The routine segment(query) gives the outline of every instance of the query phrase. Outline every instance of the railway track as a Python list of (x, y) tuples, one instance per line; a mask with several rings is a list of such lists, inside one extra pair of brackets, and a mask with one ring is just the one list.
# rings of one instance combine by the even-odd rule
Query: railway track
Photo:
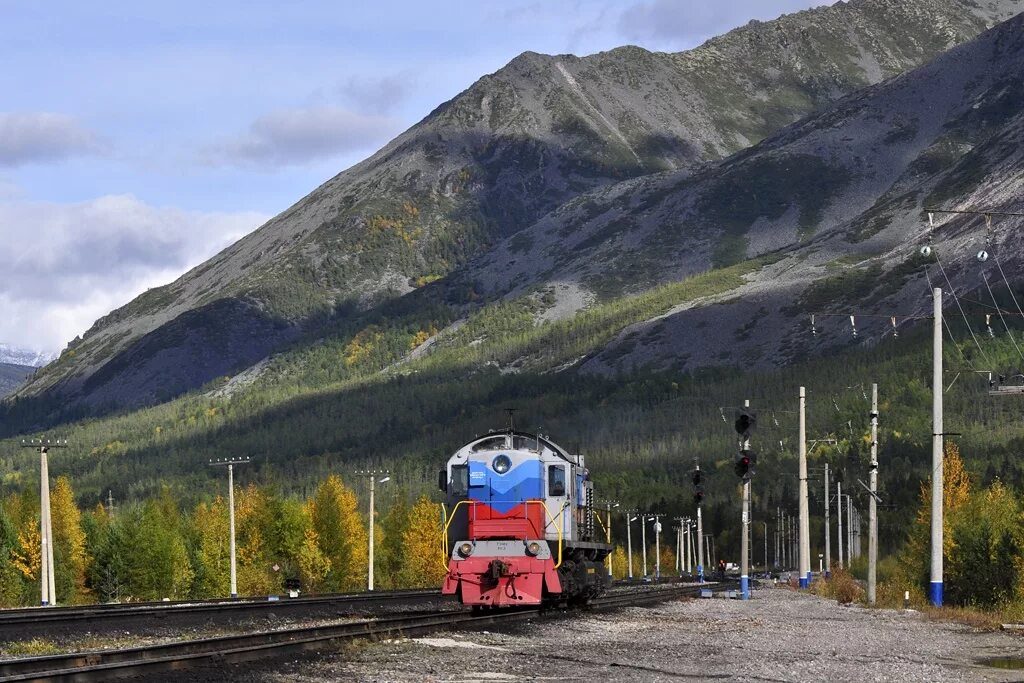
[(382, 608), (396, 605), (411, 606), (450, 600), (432, 589), (368, 592), (274, 599), (247, 598), (173, 602), (155, 602), (120, 604), (102, 604), (74, 607), (40, 607), (0, 610), (0, 642), (64, 633), (71, 633), (86, 629), (92, 633), (133, 628), (220, 625), (272, 614), (276, 617), (332, 616), (374, 613)]
[[(415, 636), (443, 629), (468, 630), (537, 618), (543, 610), (525, 608), (478, 615), (465, 611), (437, 611), (432, 613), (396, 616), (351, 623), (297, 628), (166, 643), (142, 647), (0, 661), (0, 681), (100, 681), (128, 677), (150, 678), (191, 669), (194, 676), (200, 676), (204, 668), (220, 669), (224, 664), (276, 657), (339, 643), (398, 636)], [(670, 586), (637, 591), (624, 591), (594, 600), (591, 604), (592, 609), (606, 609), (647, 604), (699, 594), (700, 586)]]

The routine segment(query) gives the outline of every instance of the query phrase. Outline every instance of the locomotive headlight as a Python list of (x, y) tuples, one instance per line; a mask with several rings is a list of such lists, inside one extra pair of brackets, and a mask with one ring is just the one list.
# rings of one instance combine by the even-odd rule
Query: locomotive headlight
[(492, 462), (492, 469), (499, 474), (504, 474), (511, 468), (511, 460), (506, 454), (499, 454)]
[(526, 551), (529, 555), (534, 556), (538, 555), (540, 552), (542, 547), (540, 543), (536, 541), (530, 541), (526, 546)]
[(468, 542), (463, 542), (458, 548), (458, 552), (461, 556), (465, 557), (469, 557), (472, 553), (474, 548), (472, 543)]

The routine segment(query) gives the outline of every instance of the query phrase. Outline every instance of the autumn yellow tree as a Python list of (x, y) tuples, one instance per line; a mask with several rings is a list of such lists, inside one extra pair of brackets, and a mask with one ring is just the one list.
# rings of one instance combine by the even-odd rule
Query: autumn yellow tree
[(301, 584), (306, 592), (319, 592), (322, 588), (323, 582), (331, 568), (331, 561), (321, 549), (318, 535), (312, 523), (312, 514), (311, 505), (306, 505), (306, 525), (303, 531), (303, 538), (297, 554), (297, 562)]
[(73, 491), (69, 480), (65, 475), (57, 478), (50, 496), (54, 549), (54, 581), (58, 604), (79, 603), (88, 599), (89, 592), (86, 586), (86, 574), (88, 567), (88, 559), (85, 546), (86, 536), (81, 524), (81, 513), (75, 504)]
[(324, 579), (324, 589), (331, 591), (347, 591), (365, 588), (368, 564), (367, 532), (358, 510), (358, 503), (355, 493), (345, 485), (337, 475), (331, 475), (319, 486), (311, 504), (311, 517), (321, 552), (330, 562), (330, 567)]
[(405, 584), (411, 587), (430, 587), (439, 586), (447, 570), (447, 563), (441, 549), (442, 526), (439, 506), (426, 496), (421, 496), (409, 512), (408, 523), (403, 533), (404, 562), (403, 571), (403, 579)]
[(612, 570), (613, 578), (618, 579), (624, 579), (628, 577), (628, 560), (626, 550), (621, 546), (616, 546), (612, 553)]
[[(956, 548), (953, 529), (957, 515), (964, 509), (971, 497), (971, 481), (960, 454), (959, 448), (954, 442), (946, 442), (944, 448), (943, 473), (943, 556), (949, 558)], [(930, 553), (931, 494), (931, 478), (922, 482), (919, 498), (920, 502), (915, 522), (900, 560), (904, 581), (921, 591), (928, 584)]]
[(238, 590), (241, 595), (265, 595), (279, 590), (279, 580), (271, 568), (274, 563), (268, 541), (268, 532), (272, 522), (269, 515), (269, 502), (267, 493), (253, 483), (237, 492), (235, 497), (236, 513), (236, 546)]
[(230, 589), (229, 582), (229, 527), (227, 505), (219, 495), (212, 503), (200, 502), (192, 515), (192, 523), (196, 536), (196, 597), (220, 597), (228, 595)]

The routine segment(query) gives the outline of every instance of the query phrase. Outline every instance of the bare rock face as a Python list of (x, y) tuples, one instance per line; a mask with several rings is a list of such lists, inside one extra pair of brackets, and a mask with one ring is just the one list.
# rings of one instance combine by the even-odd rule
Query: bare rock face
[[(308, 331), (319, 320), (395, 299), (440, 278), (482, 281), (491, 292), (500, 293), (562, 279), (585, 291), (580, 301), (648, 287), (666, 279), (823, 236), (862, 232), (852, 243), (886, 233), (882, 212), (871, 235), (843, 221), (883, 201), (908, 209), (914, 202), (892, 193), (895, 181), (912, 183), (909, 164), (937, 143), (956, 105), (945, 100), (937, 113), (923, 95), (901, 91), (906, 106), (874, 105), (875, 89), (842, 101), (849, 94), (920, 65), (1024, 9), (1024, 0), (854, 0), (742, 27), (686, 53), (667, 54), (626, 47), (582, 58), (525, 53), (440, 107), (368, 159), (334, 177), (267, 224), (171, 284), (150, 291), (103, 318), (18, 393), (18, 397), (46, 396), (83, 409), (135, 406), (166, 399), (256, 361)], [(970, 143), (948, 135), (934, 156)], [(852, 138), (844, 142), (827, 131), (844, 124)], [(981, 123), (965, 117), (962, 126), (973, 131)], [(822, 109), (825, 113), (776, 132)], [(837, 213), (838, 197), (853, 203)]]

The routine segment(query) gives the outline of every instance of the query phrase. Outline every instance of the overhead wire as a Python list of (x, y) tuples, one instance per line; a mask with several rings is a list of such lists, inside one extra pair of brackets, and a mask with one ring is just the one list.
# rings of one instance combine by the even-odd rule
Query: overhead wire
[(940, 270), (950, 290), (950, 293), (962, 316), (969, 332), (977, 348), (987, 364), (992, 365), (991, 361), (978, 340), (965, 313), (954, 288), (937, 254), (933, 252), (934, 259)]
[(1013, 334), (1008, 325), (1002, 313), (1002, 309), (998, 305), (995, 298), (994, 293), (988, 280), (987, 276), (983, 270), (982, 273), (982, 277), (994, 304), (1008, 336), (1021, 359), (1024, 360), (1024, 352), (1022, 352), (1015, 339)]

